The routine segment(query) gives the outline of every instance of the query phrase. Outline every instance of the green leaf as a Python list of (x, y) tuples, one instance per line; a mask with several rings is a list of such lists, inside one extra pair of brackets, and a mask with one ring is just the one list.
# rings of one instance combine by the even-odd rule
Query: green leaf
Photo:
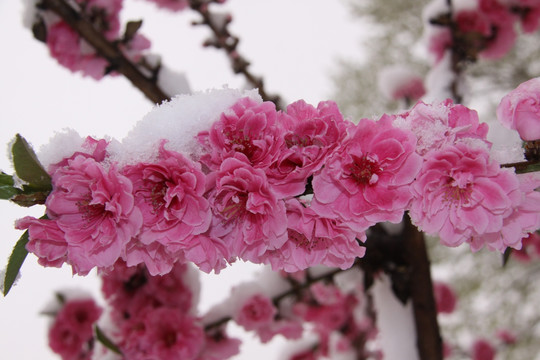
[(1, 172), (0, 175), (0, 199), (7, 200), (11, 199), (14, 196), (22, 192), (18, 189), (14, 187), (14, 183), (13, 178), (12, 176)]
[(115, 353), (122, 355), (121, 351), (113, 341), (107, 337), (103, 331), (96, 325), (95, 328), (95, 332), (97, 340), (104, 346)]
[(13, 163), (17, 176), (22, 180), (28, 183), (28, 186), (36, 189), (37, 190), (50, 190), (52, 189), (50, 176), (39, 162), (35, 153), (26, 140), (19, 134), (17, 134), (11, 148), (13, 159)]
[(3, 293), (5, 297), (10, 290), (16, 279), (19, 273), (21, 267), (28, 253), (26, 249), (26, 245), (29, 239), (28, 234), (26, 230), (16, 244), (8, 261), (4, 281)]

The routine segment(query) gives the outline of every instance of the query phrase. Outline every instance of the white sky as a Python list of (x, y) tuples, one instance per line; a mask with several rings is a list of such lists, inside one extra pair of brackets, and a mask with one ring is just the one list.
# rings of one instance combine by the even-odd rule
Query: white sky
[[(21, 1), (0, 1), (0, 42), (2, 46), (0, 92), (0, 144), (6, 144), (19, 132), (38, 149), (57, 131), (67, 127), (77, 130), (82, 136), (93, 135), (99, 137), (107, 135), (121, 139), (130, 129), (132, 125), (151, 109), (151, 104), (122, 77), (108, 78), (98, 82), (72, 74), (59, 66), (50, 58), (44, 45), (33, 39), (30, 31), (21, 25)], [(241, 36), (240, 51), (253, 63), (251, 70), (258, 75), (264, 75), (267, 91), (280, 93), (290, 102), (302, 98), (313, 104), (327, 99), (331, 91), (330, 73), (338, 56), (355, 58), (360, 55), (361, 28), (348, 14), (342, 1), (304, 0), (228, 0), (227, 8), (231, 8), (234, 18), (232, 30)], [(19, 283), (6, 298), (0, 298), (0, 358), (12, 360), (47, 360), (58, 359), (48, 349), (46, 342), (46, 319), (38, 314), (52, 297), (55, 290), (78, 287), (97, 294), (100, 285), (95, 277), (72, 277), (69, 268), (57, 269), (39, 267), (33, 255), (29, 255), (22, 270), (23, 275)], [(163, 55), (163, 62), (173, 69), (186, 72), (193, 90), (202, 90), (227, 84), (231, 87), (243, 87), (243, 78), (234, 76), (223, 53), (213, 49), (202, 49), (200, 44), (208, 33), (205, 27), (193, 28), (188, 24), (198, 16), (190, 11), (179, 14), (170, 14), (140, 0), (125, 0), (124, 19), (138, 19), (145, 16), (142, 32), (152, 40), (152, 50)], [(14, 220), (27, 215), (40, 216), (44, 209), (23, 209), (3, 201), (0, 205), (2, 237), (0, 241), (0, 268), (5, 267), (8, 255), (21, 233), (12, 229)], [(237, 264), (221, 276), (204, 276), (202, 303), (204, 308), (227, 294), (229, 285), (249, 276), (255, 267)], [(12, 174), (11, 166), (6, 155), (0, 155), (0, 169)], [(258, 358), (275, 359), (280, 357), (269, 351), (263, 358), (258, 351)], [(234, 359), (252, 359), (254, 349)]]

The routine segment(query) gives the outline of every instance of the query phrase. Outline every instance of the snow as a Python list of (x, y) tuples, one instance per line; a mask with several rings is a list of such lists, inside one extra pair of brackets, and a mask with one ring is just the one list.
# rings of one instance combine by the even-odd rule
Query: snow
[(380, 335), (380, 340), (384, 354), (384, 360), (411, 360), (420, 359), (416, 348), (415, 327), (411, 302), (409, 301), (405, 307), (399, 301), (392, 293), (390, 280), (386, 275), (382, 275), (375, 283), (373, 287), (374, 304), (377, 314), (377, 325)]
[[(423, 98), (423, 101), (427, 103), (444, 100), (448, 98), (452, 98), (451, 87), (453, 81), (456, 75), (452, 72), (451, 65), (451, 52), (447, 50), (442, 60), (431, 69), (426, 77), (425, 83), (426, 87), (426, 94)], [(463, 93), (462, 89), (458, 89), (458, 93)]]
[(220, 114), (224, 112), (238, 100), (243, 97), (250, 97), (257, 101), (262, 101), (256, 90), (243, 91), (224, 88), (201, 92), (197, 92), (192, 95), (178, 95), (171, 100), (156, 107), (140, 121), (135, 126), (121, 142), (112, 142), (108, 148), (111, 154), (110, 161), (117, 162), (120, 166), (154, 160), (157, 156), (160, 143), (163, 139), (167, 140), (166, 148), (196, 158), (201, 151), (195, 137), (199, 132), (210, 129), (212, 123), (219, 119)]
[(55, 133), (48, 143), (41, 146), (37, 155), (39, 160), (46, 170), (51, 165), (59, 162), (63, 159), (69, 157), (74, 153), (81, 150), (84, 140), (77, 131), (65, 127), (63, 130)]
[(188, 80), (186, 76), (183, 72), (177, 72), (162, 64), (159, 71), (158, 75), (157, 84), (167, 95), (174, 96), (182, 94), (191, 94), (191, 89)]

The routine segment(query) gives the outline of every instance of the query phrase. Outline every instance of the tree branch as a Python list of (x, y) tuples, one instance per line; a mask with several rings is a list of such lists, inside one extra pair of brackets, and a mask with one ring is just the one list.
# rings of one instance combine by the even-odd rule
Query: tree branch
[[(263, 79), (253, 74), (248, 68), (250, 64), (244, 57), (239, 54), (237, 47), (240, 40), (237, 36), (232, 35), (228, 29), (228, 25), (231, 20), (230, 17), (221, 21), (216, 21), (217, 15), (209, 11), (208, 0), (189, 0), (191, 8), (202, 16), (201, 22), (194, 22), (193, 25), (205, 25), (209, 27), (214, 37), (203, 45), (208, 46), (212, 46), (218, 49), (223, 49), (226, 53), (231, 63), (232, 68), (235, 74), (242, 74), (253, 87), (257, 88), (261, 96), (264, 101), (273, 101), (278, 109), (283, 109), (280, 96), (276, 95), (270, 95), (265, 89)], [(218, 0), (212, 0), (209, 2), (221, 2)]]
[(421, 360), (442, 360), (442, 339), (437, 320), (437, 314), (430, 269), (430, 263), (427, 252), (423, 234), (412, 224), (407, 214), (404, 218), (405, 226), (403, 232), (405, 244), (405, 255), (408, 260), (411, 270), (410, 293), (414, 312), (414, 316), (416, 328), (417, 346)]
[(156, 83), (154, 80), (147, 76), (130, 61), (122, 52), (116, 44), (110, 42), (99, 32), (94, 27), (84, 16), (70, 5), (64, 0), (41, 0), (41, 5), (47, 9), (51, 10), (59, 16), (86, 41), (95, 49), (97, 53), (108, 61), (113, 69), (123, 75), (149, 99), (154, 103), (160, 103), (170, 98)]

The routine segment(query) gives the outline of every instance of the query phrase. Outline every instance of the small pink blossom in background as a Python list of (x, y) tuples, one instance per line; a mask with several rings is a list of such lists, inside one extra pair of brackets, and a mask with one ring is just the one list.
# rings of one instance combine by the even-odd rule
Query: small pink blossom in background
[(479, 0), (478, 10), (490, 22), (490, 34), (485, 40), (487, 45), (482, 50), (480, 54), (483, 58), (490, 59), (499, 59), (508, 53), (514, 45), (517, 37), (517, 35), (514, 29), (514, 25), (516, 18), (511, 12), (510, 8), (502, 4), (497, 0)]
[(522, 83), (503, 98), (497, 108), (497, 119), (506, 127), (517, 131), (522, 139), (526, 141), (532, 141), (540, 139), (540, 78), (535, 78)]
[(494, 360), (496, 353), (496, 351), (492, 344), (488, 341), (482, 338), (475, 340), (472, 346), (471, 352), (471, 356), (472, 360)]
[(237, 257), (257, 263), (263, 262), (262, 255), (269, 250), (274, 250), (281, 247), (287, 239), (287, 222), (285, 206), (283, 200), (278, 200), (269, 185), (264, 170), (254, 168), (249, 164), (244, 154), (240, 153), (233, 157), (225, 159), (221, 165), (221, 169), (217, 174), (215, 188), (210, 192), (209, 199), (214, 215), (210, 231), (210, 236), (220, 238), (224, 241), (231, 252), (231, 257)]
[(455, 309), (457, 301), (457, 297), (452, 288), (448, 285), (444, 283), (440, 282), (434, 282), (433, 285), (436, 304), (437, 309), (438, 313), (444, 313), (448, 314), (452, 313)]
[(532, 259), (536, 259), (540, 257), (540, 234), (536, 233), (530, 233), (528, 236), (522, 239), (522, 248), (518, 250), (514, 250), (512, 253), (512, 257), (514, 257), (518, 260), (524, 262), (528, 262), (532, 260)]
[[(518, 180), (515, 174), (507, 169), (501, 169), (498, 164), (490, 160), (487, 150), (480, 148), (472, 148), (462, 143), (452, 146), (448, 146), (438, 151), (432, 151), (426, 155), (423, 167), (411, 188), (414, 195), (409, 212), (413, 223), (428, 234), (438, 234), (443, 244), (449, 246), (457, 246), (480, 235), (500, 231), (503, 227), (503, 221), (522, 200)], [(513, 244), (503, 244), (509, 246)]]
[(101, 316), (102, 310), (92, 299), (77, 299), (68, 301), (63, 306), (56, 315), (48, 334), (50, 347), (53, 351), (61, 356), (63, 360), (91, 360), (92, 348), (89, 343), (93, 340), (93, 326)]
[(273, 304), (271, 299), (261, 294), (255, 294), (246, 300), (239, 308), (233, 316), (234, 321), (248, 331), (251, 330), (256, 330), (259, 328), (267, 326), (272, 323), (277, 312), (277, 310)]
[(179, 11), (183, 10), (188, 7), (189, 7), (189, 1), (187, 0), (147, 0), (154, 3), (158, 6), (158, 7), (169, 10), (174, 11)]
[(284, 129), (284, 142), (277, 158), (266, 171), (269, 180), (278, 196), (283, 197), (301, 195), (305, 190), (307, 178), (322, 167), (324, 161), (345, 137), (347, 128), (353, 126), (352, 122), (345, 121), (336, 104), (332, 101), (320, 102), (316, 108), (301, 100), (287, 106), (287, 113), (281, 112), (277, 113), (280, 126)]
[(215, 332), (217, 333), (210, 334), (206, 333), (205, 343), (202, 352), (196, 360), (219, 360), (228, 359), (235, 355), (240, 353), (241, 340), (234, 338), (230, 338), (224, 333), (220, 331)]
[(194, 308), (197, 295), (197, 289), (193, 289), (187, 279), (188, 265), (176, 263), (170, 273), (160, 276), (151, 276), (148, 271), (143, 265), (129, 267), (120, 259), (112, 268), (102, 273), (102, 292), (109, 304), (113, 308), (112, 317), (118, 324), (125, 320), (125, 316), (132, 318), (140, 317), (140, 314), (150, 308), (166, 307), (182, 309), (186, 313), (191, 313)]
[(446, 52), (452, 45), (452, 38), (450, 30), (446, 28), (442, 28), (436, 27), (431, 33), (429, 37), (427, 46), (428, 50), (434, 57), (434, 63), (436, 64), (440, 62), (443, 58)]
[(108, 267), (113, 265), (122, 253), (125, 246), (133, 236), (137, 236), (142, 224), (142, 216), (140, 210), (135, 207), (131, 182), (117, 171), (113, 165), (107, 170), (92, 158), (79, 155), (68, 161), (67, 166), (58, 169), (52, 176), (53, 191), (49, 195), (46, 201), (47, 213), (50, 220), (55, 220), (58, 226), (65, 234), (65, 239), (68, 245), (68, 262), (72, 267), (74, 273), (86, 274), (94, 267)]
[(225, 158), (234, 157), (237, 153), (242, 153), (253, 167), (265, 169), (275, 162), (280, 154), (284, 140), (282, 127), (278, 124), (275, 104), (271, 102), (264, 102), (260, 103), (248, 97), (241, 99), (222, 114), (219, 120), (214, 123), (209, 131), (200, 132), (198, 139), (208, 152), (201, 157), (201, 162), (213, 170), (218, 170)]
[(282, 269), (288, 272), (303, 270), (311, 266), (322, 265), (339, 267), (343, 269), (351, 267), (357, 257), (363, 257), (365, 253), (365, 248), (360, 246), (357, 239), (365, 241), (365, 233), (359, 234), (334, 220), (321, 217), (314, 212), (310, 208), (303, 205), (296, 199), (289, 199), (286, 203), (287, 209), (288, 227), (287, 231), (288, 239), (286, 243), (278, 249), (266, 253), (266, 262), (271, 264), (273, 269)]
[(426, 91), (421, 77), (411, 69), (407, 67), (399, 65), (385, 68), (378, 74), (378, 85), (379, 89), (384, 96), (390, 100), (405, 100), (413, 103), (422, 97)]
[[(159, 160), (154, 163), (139, 163), (135, 165), (126, 166), (123, 170), (123, 174), (132, 181), (136, 207), (142, 212), (143, 220), (143, 226), (135, 241), (140, 241), (141, 247), (134, 244), (127, 251), (126, 258), (128, 265), (132, 266), (144, 262), (152, 275), (164, 274), (168, 272), (192, 238), (207, 231), (210, 225), (211, 215), (208, 201), (203, 196), (206, 189), (206, 177), (200, 169), (200, 165), (189, 160), (179, 153), (166, 150), (162, 142), (159, 153)], [(152, 254), (157, 251), (161, 256), (152, 259)], [(140, 254), (146, 250), (148, 254)]]
[(38, 257), (38, 263), (43, 266), (50, 267), (61, 267), (67, 260), (67, 253), (68, 245), (64, 237), (64, 232), (58, 226), (56, 221), (47, 219), (38, 219), (28, 216), (16, 221), (15, 228), (21, 230), (28, 229), (29, 236), (29, 240), (25, 248)]
[(498, 329), (496, 333), (496, 337), (501, 340), (504, 344), (508, 345), (512, 345), (516, 344), (517, 340), (516, 334), (511, 331), (506, 329)]
[(259, 338), (262, 343), (266, 343), (273, 339), (277, 335), (282, 335), (285, 339), (292, 340), (300, 339), (302, 335), (303, 331), (303, 324), (296, 320), (284, 319), (280, 319), (271, 322), (264, 326), (262, 326), (256, 329), (256, 332)]
[(513, 0), (518, 3), (516, 5), (520, 6), (523, 10), (520, 14), (520, 18), (523, 31), (526, 33), (532, 33), (536, 31), (540, 26), (540, 2), (533, 0)]
[(146, 312), (138, 324), (134, 323), (135, 326), (131, 328), (131, 332), (126, 333), (127, 336), (121, 344), (121, 349), (126, 359), (135, 360), (161, 359), (180, 360), (196, 360), (203, 349), (205, 337), (204, 331), (199, 323), (195, 318), (183, 313), (183, 309), (162, 307), (161, 308), (151, 309)]
[(325, 167), (313, 177), (314, 198), (311, 204), (311, 209), (321, 216), (342, 221), (354, 231), (360, 233), (376, 223), (384, 221), (400, 222), (411, 198), (410, 186), (422, 164), (422, 159), (416, 152), (416, 137), (409, 131), (393, 127), (391, 117), (384, 117), (377, 121), (362, 119), (349, 136), (326, 162)]

